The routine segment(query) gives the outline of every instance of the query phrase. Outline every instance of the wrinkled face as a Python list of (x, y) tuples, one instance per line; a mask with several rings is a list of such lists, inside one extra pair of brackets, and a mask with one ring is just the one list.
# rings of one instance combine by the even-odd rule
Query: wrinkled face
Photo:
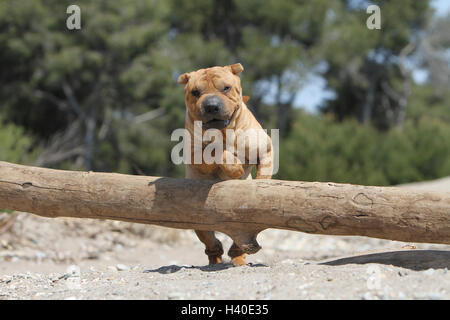
[(234, 65), (222, 67), (214, 67), (183, 74), (178, 79), (178, 83), (185, 85), (185, 98), (186, 104), (190, 117), (195, 121), (202, 121), (204, 130), (213, 128), (221, 130), (226, 128), (230, 124), (241, 104), (242, 100), (242, 94), (240, 82), (240, 78), (236, 75), (243, 71), (242, 64), (234, 64)]

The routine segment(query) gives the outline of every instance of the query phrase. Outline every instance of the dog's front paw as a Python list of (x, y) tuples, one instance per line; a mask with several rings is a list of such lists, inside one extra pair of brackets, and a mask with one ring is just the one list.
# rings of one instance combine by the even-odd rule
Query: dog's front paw
[(226, 175), (226, 177), (233, 179), (239, 179), (243, 175), (245, 171), (243, 166), (240, 160), (232, 153), (227, 150), (224, 150), (223, 155), (223, 164), (220, 164), (220, 168), (222, 172)]
[(232, 264), (235, 266), (242, 266), (247, 265), (247, 262), (245, 260), (245, 254), (232, 258)]
[(222, 165), (221, 168), (224, 174), (228, 177), (232, 179), (239, 179), (244, 173), (245, 172), (243, 166), (239, 164), (228, 164), (226, 165)]

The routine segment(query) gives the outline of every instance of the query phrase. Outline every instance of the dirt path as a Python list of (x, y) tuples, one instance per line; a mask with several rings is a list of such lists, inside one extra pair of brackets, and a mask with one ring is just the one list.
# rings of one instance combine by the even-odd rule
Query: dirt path
[[(0, 234), (0, 299), (450, 299), (450, 247), (443, 245), (415, 244), (357, 237), (339, 237), (312, 235), (278, 230), (265, 230), (257, 239), (264, 249), (248, 258), (249, 266), (236, 268), (227, 263), (213, 267), (206, 266), (206, 258), (203, 247), (192, 232), (119, 222), (72, 219), (48, 219), (20, 213), (10, 232)], [(428, 183), (431, 188), (450, 191), (450, 178)], [(218, 234), (226, 249), (232, 244), (226, 236)], [(426, 188), (425, 184), (404, 186)]]

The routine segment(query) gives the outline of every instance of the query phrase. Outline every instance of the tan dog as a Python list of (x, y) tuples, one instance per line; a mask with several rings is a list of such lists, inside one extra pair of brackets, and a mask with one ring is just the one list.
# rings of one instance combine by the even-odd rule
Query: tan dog
[[(223, 152), (224, 163), (216, 163), (208, 164), (203, 161), (199, 164), (186, 164), (186, 178), (219, 180), (238, 179), (252, 179), (251, 173), (254, 166), (249, 160), (249, 155), (253, 150), (258, 152), (256, 179), (270, 179), (272, 174), (272, 144), (269, 136), (264, 134), (265, 143), (263, 149), (260, 143), (252, 143), (252, 139), (245, 139), (245, 162), (240, 161), (235, 151), (238, 138), (247, 129), (263, 129), (245, 104), (249, 98), (242, 95), (242, 90), (238, 74), (243, 71), (242, 65), (239, 63), (228, 66), (222, 67), (213, 67), (179, 75), (178, 83), (185, 85), (185, 95), (186, 109), (185, 128), (194, 138), (194, 121), (201, 121), (202, 127), (202, 134), (209, 129), (216, 129), (222, 131), (224, 140), (226, 136), (225, 131), (234, 130), (235, 135), (233, 143), (235, 147), (232, 153), (226, 148)], [(222, 263), (223, 250), (221, 242), (217, 240), (213, 231), (203, 231), (195, 230), (196, 234), (206, 247), (205, 252), (208, 256), (210, 264)], [(245, 265), (245, 252), (234, 243), (228, 253), (234, 265)], [(191, 142), (191, 159), (194, 159), (194, 146)], [(234, 158), (234, 163), (225, 160), (227, 156)], [(203, 150), (209, 143), (203, 142)]]

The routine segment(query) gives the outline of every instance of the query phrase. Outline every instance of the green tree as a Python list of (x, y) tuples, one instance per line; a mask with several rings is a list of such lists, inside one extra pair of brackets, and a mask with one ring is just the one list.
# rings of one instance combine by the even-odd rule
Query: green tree
[(23, 163), (30, 164), (36, 158), (37, 149), (33, 147), (32, 138), (26, 135), (23, 129), (19, 127), (12, 124), (5, 124), (1, 116), (0, 117), (0, 161), (5, 161), (19, 163)]
[[(165, 115), (156, 126), (163, 127), (163, 133), (175, 124), (180, 124), (180, 111), (173, 113), (172, 102), (176, 101), (178, 109), (182, 109), (182, 95), (173, 95), (175, 91), (173, 56), (167, 45), (167, 35), (169, 31), (169, 3), (156, 1), (78, 1), (82, 14), (82, 29), (70, 31), (66, 27), (66, 3), (59, 1), (2, 1), (0, 3), (0, 68), (5, 71), (1, 79), (0, 97), (7, 118), (30, 129), (37, 139), (46, 145), (46, 152), (42, 153), (37, 162), (42, 165), (54, 165), (67, 160), (75, 161), (76, 166), (89, 170), (118, 170), (117, 164), (128, 160), (133, 164), (135, 154), (129, 154), (125, 151), (133, 136), (129, 134), (122, 135), (119, 131), (131, 125), (138, 126), (151, 130), (153, 123), (135, 121), (137, 116), (156, 109), (159, 116)], [(138, 163), (136, 167), (148, 172), (154, 169), (151, 164)], [(115, 161), (106, 161), (105, 156), (112, 157)], [(120, 130), (111, 129), (119, 126)]]
[[(300, 112), (296, 115), (293, 129), (290, 135), (281, 141), (280, 152), (280, 168), (277, 178), (292, 180), (321, 181), (329, 181), (367, 185), (393, 185), (415, 181), (430, 180), (445, 176), (450, 175), (450, 129), (448, 117), (448, 105), (437, 102), (427, 104), (433, 97), (426, 94), (432, 89), (426, 86), (415, 88), (413, 92), (421, 93), (413, 95), (414, 101), (406, 118), (405, 123), (402, 129), (394, 128), (381, 132), (370, 125), (365, 126), (359, 123), (354, 119), (349, 119), (339, 122), (335, 121), (334, 116), (328, 116), (310, 115)], [(424, 114), (422, 110), (425, 106), (429, 110), (428, 114)]]
[(372, 1), (381, 8), (381, 30), (369, 30), (366, 26), (366, 19), (370, 16), (366, 13), (367, 1), (346, 1), (342, 0), (332, 8), (336, 17), (335, 22), (331, 24), (323, 40), (323, 53), (328, 65), (328, 69), (325, 74), (329, 87), (336, 92), (336, 97), (323, 106), (323, 112), (332, 112), (340, 120), (350, 117), (355, 117), (362, 123), (367, 124), (371, 121), (378, 129), (387, 129), (393, 126), (400, 126), (404, 123), (410, 90), (411, 75), (405, 64), (407, 57), (411, 55), (418, 46), (420, 33), (426, 25), (431, 11), (428, 1), (416, 1), (412, 0), (398, 1)]

